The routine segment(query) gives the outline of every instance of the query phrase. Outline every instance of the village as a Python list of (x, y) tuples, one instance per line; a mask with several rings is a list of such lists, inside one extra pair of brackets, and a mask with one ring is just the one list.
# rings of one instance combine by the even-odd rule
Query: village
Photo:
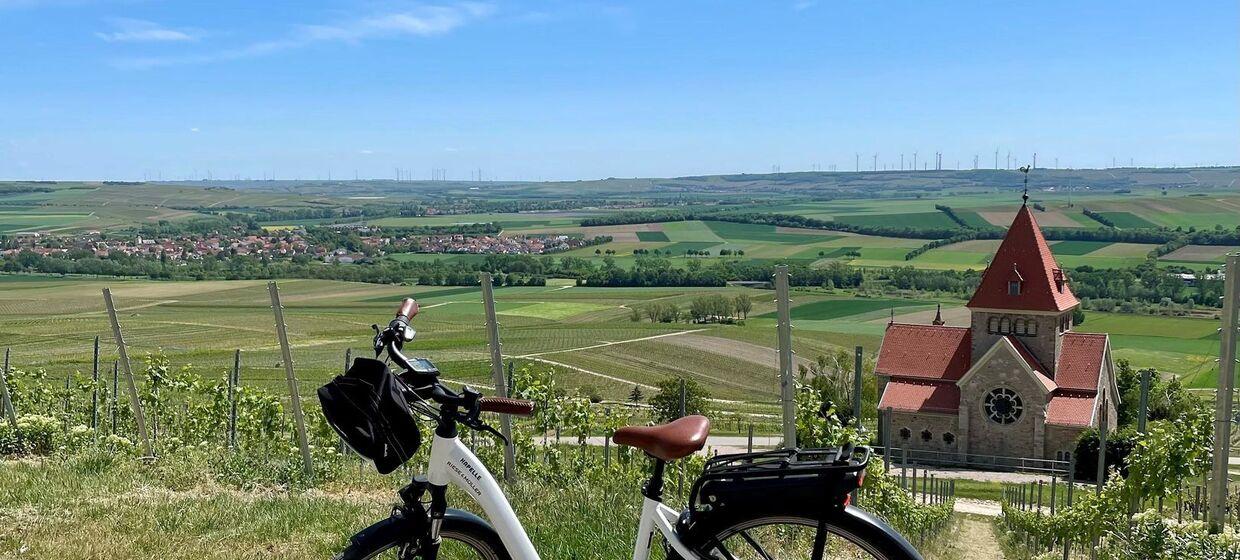
[(272, 259), (302, 256), (317, 260), (347, 264), (395, 253), (493, 254), (543, 254), (564, 251), (594, 243), (590, 240), (563, 235), (541, 236), (520, 236), (457, 234), (429, 235), (388, 235), (376, 228), (363, 227), (352, 231), (358, 236), (340, 244), (320, 241), (303, 229), (274, 230), (261, 234), (247, 233), (237, 229), (198, 234), (192, 233), (163, 236), (124, 235), (94, 231), (72, 235), (58, 235), (39, 232), (23, 232), (9, 238), (0, 247), (0, 256), (9, 257), (28, 252), (43, 256), (112, 258), (123, 256), (179, 261), (190, 261), (219, 256), (252, 256)]

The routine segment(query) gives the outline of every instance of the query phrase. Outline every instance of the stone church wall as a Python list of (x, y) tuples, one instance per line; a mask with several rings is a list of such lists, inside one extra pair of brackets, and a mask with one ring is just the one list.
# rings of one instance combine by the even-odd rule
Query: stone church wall
[[(1044, 415), (1046, 403), (1043, 386), (1026, 372), (1011, 352), (1000, 350), (961, 387), (961, 405), (963, 421), (967, 428), (967, 452), (972, 455), (991, 455), (1017, 457), (1043, 457)], [(988, 419), (984, 404), (985, 396), (996, 388), (1007, 388), (1015, 391), (1022, 400), (1022, 414), (1015, 423), (1004, 425)]]
[[(961, 437), (958, 431), (958, 420), (955, 414), (913, 413), (893, 411), (891, 418), (891, 445), (895, 448), (907, 449), (913, 452), (928, 451), (951, 454), (939, 456), (935, 454), (930, 457), (942, 460), (949, 460), (960, 450)], [(944, 439), (944, 434), (951, 434), (952, 443), (947, 443)], [(930, 435), (929, 441), (923, 440), (923, 431), (928, 431)], [(908, 430), (908, 438), (901, 437), (903, 428)]]

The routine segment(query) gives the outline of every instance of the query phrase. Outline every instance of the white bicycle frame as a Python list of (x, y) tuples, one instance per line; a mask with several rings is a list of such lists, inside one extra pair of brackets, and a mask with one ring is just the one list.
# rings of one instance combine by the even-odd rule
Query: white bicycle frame
[[(454, 485), (466, 492), (479, 504), (514, 560), (539, 560), (539, 555), (495, 479), (485, 466), (458, 437), (446, 438), (436, 435), (432, 443), (428, 473), (428, 483), (438, 486)], [(660, 532), (674, 550), (685, 558), (699, 558), (676, 537), (675, 526), (679, 513), (658, 501), (645, 496), (633, 554), (633, 560), (647, 560), (655, 531)]]

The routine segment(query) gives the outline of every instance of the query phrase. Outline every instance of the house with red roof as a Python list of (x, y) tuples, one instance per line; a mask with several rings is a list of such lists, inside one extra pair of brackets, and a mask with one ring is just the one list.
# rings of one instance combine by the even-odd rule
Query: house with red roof
[(880, 410), (891, 410), (891, 443), (915, 455), (962, 463), (988, 463), (996, 457), (1066, 459), (1081, 431), (1098, 426), (1105, 406), (1109, 429), (1115, 428), (1118, 397), (1108, 335), (1073, 331), (1073, 312), (1079, 305), (1064, 271), (1058, 266), (1030, 208), (1022, 205), (969, 302), (970, 326), (947, 326), (939, 316), (929, 325), (889, 323), (880, 349), (876, 369), (880, 387)]

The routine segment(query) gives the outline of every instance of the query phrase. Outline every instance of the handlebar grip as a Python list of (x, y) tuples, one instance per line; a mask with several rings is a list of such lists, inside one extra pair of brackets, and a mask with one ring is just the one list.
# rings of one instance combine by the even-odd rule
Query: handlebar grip
[(504, 414), (523, 416), (530, 416), (534, 411), (535, 407), (535, 403), (527, 400), (497, 397), (483, 397), (479, 399), (479, 409), (484, 412), (494, 412)]
[(407, 319), (411, 319), (419, 313), (419, 304), (412, 298), (405, 298), (402, 302), (397, 312), (398, 317), (402, 316)]

